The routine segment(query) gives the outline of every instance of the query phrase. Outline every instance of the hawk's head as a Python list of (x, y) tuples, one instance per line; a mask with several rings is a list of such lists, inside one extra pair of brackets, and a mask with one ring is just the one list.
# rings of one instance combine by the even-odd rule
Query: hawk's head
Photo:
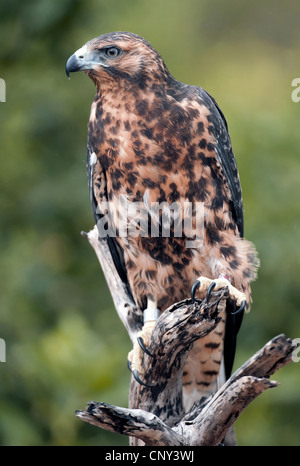
[(98, 85), (106, 81), (117, 80), (126, 80), (140, 82), (144, 82), (149, 79), (153, 81), (169, 81), (170, 75), (161, 57), (155, 49), (144, 39), (136, 34), (125, 32), (115, 32), (113, 33), (105, 34), (89, 41), (69, 58), (66, 64), (66, 69), (67, 77), (72, 72), (84, 70), (93, 80)]

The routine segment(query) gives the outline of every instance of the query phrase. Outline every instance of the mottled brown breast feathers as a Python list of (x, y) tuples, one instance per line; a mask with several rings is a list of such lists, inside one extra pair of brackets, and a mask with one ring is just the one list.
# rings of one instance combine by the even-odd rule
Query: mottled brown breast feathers
[(95, 169), (102, 171), (105, 182), (102, 186), (97, 177), (93, 174), (93, 192), (97, 203), (101, 204), (105, 192), (113, 222), (117, 223), (119, 217), (118, 204), (121, 196), (129, 203), (142, 203), (144, 208), (139, 217), (147, 216), (150, 223), (149, 206), (155, 203), (176, 203), (181, 206), (183, 213), (185, 201), (193, 204), (191, 216), (195, 225), (196, 204), (203, 207), (203, 228), (190, 239), (196, 240), (195, 247), (186, 247), (189, 232), (183, 232), (182, 237), (174, 237), (174, 223), (169, 237), (151, 237), (150, 232), (144, 236), (115, 238), (122, 251), (129, 283), (137, 303), (143, 306), (147, 296), (155, 299), (163, 309), (174, 301), (187, 296), (194, 279), (201, 274), (213, 278), (223, 273), (230, 276), (234, 285), (247, 293), (250, 301), (250, 280), (254, 278), (256, 263), (254, 250), (251, 244), (241, 238), (243, 227), (242, 200), (238, 173), (224, 116), (209, 95), (200, 88), (179, 83), (169, 73), (158, 53), (143, 39), (127, 33), (115, 33), (90, 42), (90, 46), (116, 44), (124, 50), (119, 61), (114, 62), (110, 70), (106, 67), (100, 72), (98, 91), (92, 106), (89, 124), (89, 146), (96, 158)]

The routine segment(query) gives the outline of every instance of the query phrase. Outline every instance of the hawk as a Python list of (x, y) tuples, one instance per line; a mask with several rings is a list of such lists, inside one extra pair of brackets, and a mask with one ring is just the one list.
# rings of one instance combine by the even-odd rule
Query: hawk
[[(213, 289), (228, 287), (229, 295), (223, 317), (215, 332), (195, 342), (189, 354), (183, 374), (183, 399), (186, 410), (203, 396), (207, 396), (229, 377), (232, 367), (237, 335), (245, 308), (249, 308), (251, 300), (250, 282), (255, 279), (258, 261), (254, 245), (243, 238), (243, 205), (238, 172), (225, 117), (213, 97), (200, 87), (181, 83), (172, 76), (158, 52), (143, 37), (127, 32), (112, 32), (90, 40), (69, 58), (66, 65), (66, 74), (82, 70), (94, 81), (97, 92), (92, 104), (88, 126), (87, 165), (91, 203), (100, 234), (106, 237), (117, 270), (137, 306), (142, 328), (133, 349), (129, 354), (131, 368), (137, 380), (143, 384), (142, 351), (147, 351), (147, 342), (158, 317), (168, 306), (187, 297), (192, 289), (192, 298), (197, 293), (203, 297)], [(183, 220), (189, 220), (187, 227), (178, 235)], [(103, 228), (103, 218), (109, 224), (108, 235)], [(165, 234), (164, 227), (169, 221), (169, 234)], [(150, 223), (156, 233), (148, 231)], [(127, 233), (120, 229), (120, 220)]]

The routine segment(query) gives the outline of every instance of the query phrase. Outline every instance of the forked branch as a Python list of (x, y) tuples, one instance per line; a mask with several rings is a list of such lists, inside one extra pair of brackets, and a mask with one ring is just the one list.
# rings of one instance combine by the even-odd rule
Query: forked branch
[[(210, 396), (205, 402), (195, 404), (188, 413), (183, 412), (182, 397), (182, 374), (187, 355), (194, 341), (205, 336), (215, 328), (220, 319), (220, 314), (225, 307), (227, 288), (212, 293), (209, 302), (197, 300), (193, 303), (188, 299), (174, 304), (161, 314), (152, 335), (149, 348), (153, 358), (145, 354), (143, 362), (147, 386), (141, 386), (132, 378), (130, 390), (130, 406), (141, 408), (137, 409), (121, 408), (104, 403), (90, 402), (85, 411), (77, 411), (76, 414), (80, 419), (104, 429), (126, 435), (139, 440), (131, 440), (131, 444), (140, 444), (166, 446), (166, 445), (183, 446), (217, 445), (221, 443), (233, 424), (248, 404), (267, 389), (277, 387), (277, 383), (268, 378), (282, 367), (290, 362), (295, 346), (291, 340), (283, 335), (276, 336), (238, 369), (215, 394)], [(96, 226), (91, 232), (85, 235), (94, 249), (101, 264), (117, 310), (132, 340), (140, 328), (139, 313), (115, 269), (107, 244), (99, 238)]]

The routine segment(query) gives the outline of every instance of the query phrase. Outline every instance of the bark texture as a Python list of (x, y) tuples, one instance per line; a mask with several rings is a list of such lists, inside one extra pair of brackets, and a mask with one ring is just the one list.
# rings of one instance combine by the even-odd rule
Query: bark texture
[[(282, 334), (272, 339), (237, 370), (218, 391), (203, 402), (196, 403), (188, 413), (184, 412), (182, 402), (182, 374), (187, 355), (194, 341), (205, 336), (213, 330), (220, 320), (220, 314), (224, 308), (228, 290), (225, 288), (217, 292), (212, 292), (209, 300), (197, 300), (193, 303), (188, 299), (175, 303), (162, 313), (152, 334), (149, 347), (152, 357), (145, 353), (143, 362), (145, 386), (140, 385), (132, 376), (129, 397), (129, 408), (123, 408), (100, 402), (89, 402), (85, 410), (76, 411), (76, 415), (84, 421), (104, 429), (129, 436), (131, 445), (182, 446), (210, 446), (222, 444), (235, 445), (232, 426), (248, 404), (267, 389), (277, 387), (277, 381), (270, 381), (270, 376), (283, 366), (290, 362), (295, 346), (292, 340)], [(101, 265), (120, 318), (124, 324), (132, 341), (142, 326), (141, 315), (116, 272), (106, 241), (98, 239), (98, 232), (96, 227), (90, 232), (85, 234), (96, 253)]]

